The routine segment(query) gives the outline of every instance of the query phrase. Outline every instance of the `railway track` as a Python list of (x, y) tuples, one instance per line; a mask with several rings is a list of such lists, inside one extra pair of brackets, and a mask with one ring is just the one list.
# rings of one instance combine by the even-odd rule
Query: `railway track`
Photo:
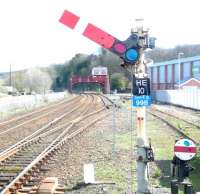
[[(198, 120), (194, 120), (190, 118), (187, 118), (187, 119), (180, 116), (179, 114), (179, 117), (177, 112), (170, 112), (166, 110), (167, 111), (164, 111), (155, 107), (155, 108), (153, 107), (152, 109), (161, 113), (163, 113), (169, 116), (176, 118), (176, 119), (184, 121), (185, 123), (191, 126), (198, 128), (200, 131), (200, 121)], [(198, 117), (199, 117), (198, 113), (199, 112), (195, 113)], [(184, 110), (182, 107), (181, 110), (182, 111), (184, 112)], [(188, 114), (190, 114), (189, 112)]]
[(174, 130), (180, 135), (185, 138), (191, 139), (195, 144), (199, 146), (200, 144), (200, 127), (197, 125), (193, 123), (174, 115), (170, 114), (170, 113), (159, 110), (152, 108), (148, 110), (147, 111), (147, 112), (165, 123), (167, 125)]
[(59, 150), (66, 141), (81, 133), (83, 131), (107, 115), (103, 112), (106, 108), (105, 106), (108, 102), (101, 96), (87, 95), (89, 96), (84, 96), (79, 100), (78, 105), (73, 107), (69, 112), (62, 115), (58, 118), (44, 127), (39, 129), (19, 142), (7, 149), (0, 153), (0, 192), (3, 194), (14, 194), (17, 190), (21, 189), (23, 185), (25, 185), (32, 180), (37, 180), (37, 174), (45, 163), (47, 163), (52, 156)]
[[(58, 118), (65, 114), (74, 108), (79, 106), (81, 101), (85, 101), (83, 100), (86, 99), (86, 96), (78, 96), (71, 100), (60, 103), (59, 102), (57, 108), (56, 105), (52, 106), (49, 109), (48, 107), (42, 110), (42, 112), (34, 111), (38, 113), (36, 114), (35, 113), (30, 117), (29, 115), (23, 119), (19, 118), (19, 120), (17, 119), (12, 119), (11, 121), (7, 121), (3, 123), (4, 127), (3, 128), (0, 124), (0, 139), (1, 137), (0, 146), (0, 151), (2, 151), (12, 145), (19, 141), (30, 134), (31, 134), (37, 130), (38, 128), (42, 128), (43, 127), (49, 123), (53, 122)], [(15, 125), (14, 120), (16, 120), (16, 124)]]
[[(33, 133), (28, 136), (27, 136), (23, 139), (0, 153), (0, 157), (3, 153), (7, 152), (14, 147), (15, 147), (24, 143), (24, 141), (27, 141), (32, 138), (36, 136), (37, 135), (41, 135), (39, 134), (44, 133), (50, 130), (50, 128), (59, 123), (59, 125), (61, 125), (66, 122), (71, 120), (78, 116), (83, 110), (85, 111), (88, 105), (88, 103), (86, 104), (84, 104), (84, 100), (86, 100), (87, 99), (82, 99), (78, 105), (73, 104), (73, 107), (69, 106), (70, 109), (60, 116), (55, 118), (54, 120), (46, 124), (40, 128), (38, 129)], [(0, 162), (2, 159), (3, 158), (0, 158)], [(74, 114), (72, 113), (77, 112)]]
[(44, 117), (47, 116), (52, 113), (56, 113), (61, 110), (60, 109), (61, 107), (65, 107), (79, 100), (80, 97), (76, 97), (73, 99), (69, 100), (65, 100), (61, 102), (45, 107), (26, 114), (18, 117), (14, 118), (1, 122), (0, 123), (0, 135), (4, 134), (12, 130), (20, 127), (26, 124), (34, 121), (39, 120)]
[(52, 108), (55, 107), (56, 107), (60, 104), (64, 104), (64, 103), (69, 100), (62, 100), (61, 102), (57, 102), (47, 106), (41, 108), (37, 108), (37, 109), (27, 113), (21, 114), (23, 115), (13, 117), (12, 115), (13, 118), (10, 118), (0, 122), (0, 125), (1, 127), (7, 125), (14, 123), (15, 125), (18, 122), (23, 121), (29, 117), (34, 117), (34, 115), (36, 115), (45, 111), (47, 111)]

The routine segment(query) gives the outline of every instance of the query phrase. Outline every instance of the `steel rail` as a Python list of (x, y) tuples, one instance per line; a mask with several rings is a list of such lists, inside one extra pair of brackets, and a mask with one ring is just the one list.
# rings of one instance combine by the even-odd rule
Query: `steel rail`
[[(58, 130), (67, 125), (65, 124), (57, 127), (45, 132), (43, 131), (48, 128), (51, 127), (58, 122), (68, 115), (81, 108), (86, 108), (81, 104), (79, 104), (79, 105), (75, 107), (71, 110), (67, 112), (59, 117), (55, 119), (51, 122), (39, 129), (37, 131), (26, 137), (12, 146), (8, 148), (2, 152), (0, 154), (0, 162), (1, 162), (13, 155), (19, 151), (28, 144), (35, 142), (41, 137), (42, 137), (46, 134), (49, 134)], [(84, 111), (80, 114), (85, 114), (85, 111)], [(43, 132), (42, 134), (39, 133)], [(87, 104), (86, 105), (87, 107)]]
[[(55, 119), (49, 123), (39, 129), (30, 135), (26, 137), (20, 141), (8, 148), (2, 152), (0, 154), (0, 162), (8, 158), (22, 148), (29, 143), (30, 143), (37, 140), (37, 139), (41, 137), (41, 135), (38, 135), (38, 134), (52, 126), (57, 123), (65, 117), (70, 114), (79, 109), (82, 105), (78, 105), (71, 110), (65, 113), (59, 117)], [(36, 136), (37, 135), (39, 136)]]
[(156, 108), (151, 108), (154, 110), (167, 115), (175, 118), (183, 121), (186, 123), (191, 125), (199, 129), (200, 129), (200, 126), (192, 122), (179, 117), (175, 115), (173, 115), (167, 112), (160, 110), (159, 110)]
[(183, 132), (178, 128), (173, 125), (165, 119), (159, 115), (154, 112), (153, 114), (153, 112), (148, 110), (147, 112), (160, 120), (166, 124), (171, 128), (177, 132), (178, 133), (185, 138), (187, 138), (191, 140), (197, 145), (198, 145), (199, 147), (200, 143), (195, 140), (194, 139), (190, 137), (186, 134)]
[[(46, 125), (36, 131), (30, 135), (26, 137), (12, 146), (8, 148), (2, 152), (0, 154), (0, 162), (6, 159), (28, 144), (34, 141), (37, 141), (39, 137), (40, 138), (42, 134), (39, 134), (46, 129), (47, 129), (62, 120), (63, 118), (77, 110), (81, 108), (85, 108), (80, 102), (80, 104), (69, 111), (65, 113), (59, 117), (55, 119)], [(83, 114), (86, 112), (84, 111), (82, 114)], [(56, 127), (59, 128), (59, 127), (60, 126)], [(39, 136), (36, 136), (37, 134)], [(49, 130), (52, 131), (54, 130)], [(36, 137), (34, 138), (35, 135)], [(87, 104), (86, 105), (87, 107)]]
[(77, 98), (79, 97), (77, 95), (76, 97), (69, 100), (66, 100), (66, 99), (61, 102), (57, 103), (59, 102), (43, 107), (38, 110), (33, 111), (18, 117), (15, 117), (11, 119), (0, 122), (0, 126), (7, 124), (7, 123), (15, 121), (16, 122), (18, 120), (23, 119), (30, 116), (34, 114), (37, 114), (43, 111), (45, 111), (53, 107), (55, 107), (62, 104), (70, 102), (76, 99)]
[(80, 121), (84, 120), (90, 116), (98, 114), (104, 110), (105, 110), (105, 107), (98, 110), (81, 117), (73, 120), (69, 126), (52, 142), (49, 146), (36, 157), (36, 159), (31, 162), (15, 179), (8, 185), (4, 188), (1, 193), (4, 194), (10, 194), (10, 189), (14, 187), (16, 185), (17, 181), (19, 185), (21, 181), (25, 175), (26, 174), (31, 172), (31, 170), (35, 170), (32, 168), (37, 165), (40, 161), (44, 160), (51, 155), (52, 152), (57, 150), (58, 148), (64, 144), (66, 140), (71, 138), (78, 134), (88, 127), (95, 123), (102, 118), (107, 116), (107, 114), (94, 120), (85, 126), (77, 130), (69, 135), (66, 135), (66, 134), (75, 124), (80, 122)]
[[(109, 108), (109, 107), (112, 107), (114, 106), (118, 108), (120, 108), (120, 105), (117, 104), (108, 97), (106, 96), (101, 94), (99, 94), (101, 96), (102, 99), (105, 99), (105, 100), (103, 100), (106, 107)], [(108, 102), (106, 103), (106, 101)], [(107, 100), (105, 101), (105, 100)]]
[[(9, 128), (4, 131), (0, 132), (0, 136), (1, 135), (8, 133), (8, 132), (24, 125), (34, 121), (41, 118), (46, 116), (57, 111), (59, 111), (57, 110), (61, 108), (57, 108), (56, 110), (51, 110), (48, 112), (44, 114), (38, 116), (34, 118), (28, 120), (24, 122), (13, 127)], [(70, 103), (65, 105), (65, 106), (69, 106), (69, 104), (72, 104), (76, 102), (77, 101), (73, 102), (75, 101), (71, 101)]]

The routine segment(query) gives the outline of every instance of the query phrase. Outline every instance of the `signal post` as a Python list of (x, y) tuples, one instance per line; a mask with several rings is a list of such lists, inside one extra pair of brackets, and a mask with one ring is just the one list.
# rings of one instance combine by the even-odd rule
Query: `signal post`
[[(129, 71), (130, 71), (133, 77), (133, 89), (132, 106), (137, 107), (137, 117), (136, 119), (137, 127), (137, 181), (138, 185), (137, 190), (137, 194), (150, 194), (147, 176), (147, 165), (149, 161), (154, 161), (153, 152), (151, 146), (147, 142), (145, 125), (146, 121), (145, 115), (146, 113), (146, 109), (145, 107), (150, 105), (151, 101), (150, 96), (150, 87), (149, 80), (145, 71), (146, 67), (144, 56), (144, 50), (148, 48), (155, 48), (155, 38), (148, 36), (148, 30), (145, 31), (142, 26), (137, 27), (125, 41), (121, 41), (113, 36), (92, 24), (88, 23), (83, 30), (82, 35), (95, 42), (106, 49), (110, 51), (118, 56), (125, 62), (121, 65)], [(65, 10), (62, 15), (59, 21), (66, 26), (74, 30), (81, 17), (74, 14), (69, 11)]]
[[(146, 127), (146, 107), (144, 106), (140, 107), (139, 106), (136, 110), (136, 120), (137, 140), (137, 160), (136, 158), (137, 164), (137, 193), (140, 194), (145, 193), (149, 193), (149, 189), (147, 173), (147, 168), (148, 168), (147, 164), (146, 151), (145, 147), (147, 147)], [(136, 76), (139, 78), (144, 78), (145, 73), (146, 75), (145, 69), (144, 58), (143, 49), (141, 49), (141, 56), (139, 62)]]
[(136, 160), (137, 164), (137, 194), (149, 194), (150, 192), (148, 181), (148, 162), (153, 161), (154, 159), (153, 152), (150, 145), (148, 143), (146, 133), (146, 106), (149, 106), (151, 104), (150, 93), (150, 82), (149, 78), (147, 78), (146, 66), (144, 56), (144, 50), (149, 47), (154, 47), (151, 45), (149, 45), (148, 35), (148, 31), (144, 31), (143, 27), (141, 26), (140, 26), (136, 28), (134, 33), (138, 34), (139, 37), (138, 46), (140, 46), (139, 51), (140, 55), (139, 56), (138, 63), (135, 64), (135, 75), (133, 72), (133, 86), (132, 90), (133, 92), (133, 96), (132, 100), (133, 106), (137, 107), (136, 110), (136, 119), (137, 141), (137, 156)]

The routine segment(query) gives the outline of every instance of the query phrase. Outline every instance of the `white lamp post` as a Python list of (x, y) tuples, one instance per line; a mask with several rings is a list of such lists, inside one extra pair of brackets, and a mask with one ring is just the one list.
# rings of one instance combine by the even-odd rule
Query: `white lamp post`
[(178, 55), (178, 88), (180, 89), (181, 73), (181, 65), (180, 61), (181, 55), (185, 55), (184, 54), (183, 52), (179, 52)]

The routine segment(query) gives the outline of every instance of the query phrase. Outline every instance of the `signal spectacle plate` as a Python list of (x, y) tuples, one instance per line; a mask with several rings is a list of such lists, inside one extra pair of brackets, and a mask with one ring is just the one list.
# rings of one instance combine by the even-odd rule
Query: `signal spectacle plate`
[(138, 58), (139, 54), (138, 56), (138, 51), (135, 49), (132, 48), (128, 50), (127, 51), (125, 54), (126, 59), (131, 62), (135, 62)]

